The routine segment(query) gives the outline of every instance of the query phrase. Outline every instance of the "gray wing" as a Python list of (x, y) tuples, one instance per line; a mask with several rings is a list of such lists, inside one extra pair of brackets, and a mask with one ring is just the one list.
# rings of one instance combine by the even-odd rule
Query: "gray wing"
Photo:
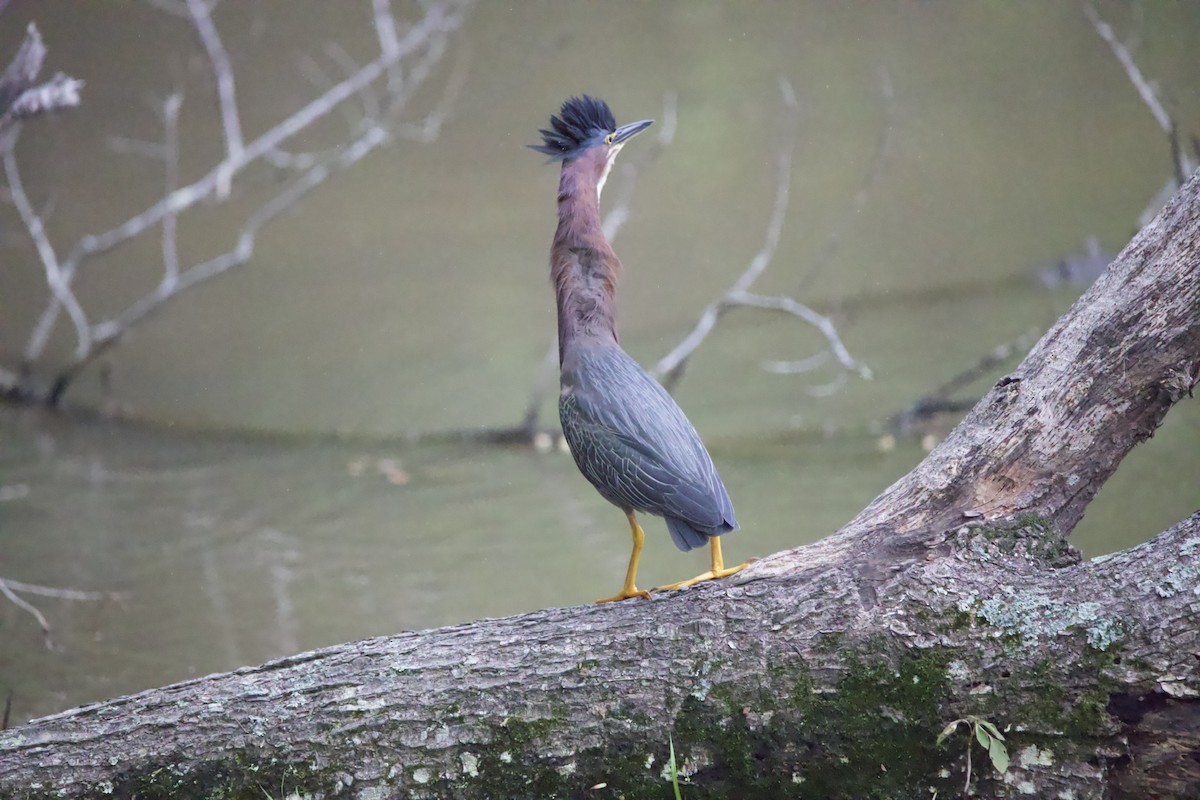
[(560, 416), (565, 436), (580, 470), (606, 499), (621, 507), (681, 520), (702, 533), (714, 536), (737, 527), (729, 497), (698, 435), (670, 395), (617, 346), (580, 352), (564, 366)]

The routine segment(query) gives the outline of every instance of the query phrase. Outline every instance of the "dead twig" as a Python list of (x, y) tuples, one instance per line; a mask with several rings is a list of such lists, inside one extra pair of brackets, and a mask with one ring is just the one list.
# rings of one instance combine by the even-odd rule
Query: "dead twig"
[(80, 371), (105, 353), (136, 325), (156, 311), (166, 302), (189, 288), (248, 262), (253, 255), (258, 235), (263, 227), (296, 204), (301, 198), (323, 183), (333, 174), (347, 169), (387, 140), (388, 134), (383, 128), (375, 127), (345, 147), (334, 157), (312, 167), (249, 216), (233, 248), (217, 256), (196, 264), (170, 278), (165, 274), (162, 282), (152, 291), (130, 305), (119, 314), (94, 324), (91, 329), (92, 345), (88, 352), (64, 370), (51, 393), (50, 404), (55, 404)]
[(1110, 25), (1101, 18), (1090, 0), (1083, 3), (1083, 12), (1095, 29), (1098, 35), (1107, 43), (1141, 98), (1165, 133), (1170, 133), (1174, 126), (1174, 122), (1163, 106), (1153, 85), (1146, 79), (1134, 60), (1129, 50), (1118, 38)]
[[(447, 50), (451, 35), (463, 26), (468, 0), (444, 0), (422, 4), (422, 16), (409, 22), (401, 35), (388, 3), (375, 2), (373, 19), (380, 41), (380, 55), (333, 84), (300, 109), (250, 141), (245, 139), (238, 109), (234, 68), (213, 20), (211, 0), (153, 0), (156, 6), (190, 22), (206, 53), (216, 82), (217, 108), (222, 124), (224, 153), (219, 162), (193, 182), (180, 186), (179, 115), (183, 94), (172, 94), (163, 104), (164, 135), (161, 146), (135, 142), (137, 149), (164, 161), (166, 192), (161, 199), (106, 231), (81, 237), (61, 260), (22, 189), (11, 140), (4, 156), (12, 195), (41, 260), (52, 295), (27, 338), (20, 370), (0, 370), (0, 382), (11, 394), (23, 397), (39, 395), (44, 403), (56, 405), (79, 372), (119, 341), (130, 329), (185, 290), (250, 260), (258, 231), (322, 183), (398, 135), (426, 142), (437, 136), (465, 80), (465, 59), (452, 70), (440, 103), (421, 120), (406, 123), (400, 119), (410, 98), (431, 76)], [(232, 183), (252, 165), (260, 162), (285, 166), (298, 174), (247, 218), (228, 251), (186, 267), (178, 245), (178, 225), (184, 214), (211, 198), (219, 202), (229, 198)], [(162, 279), (153, 290), (106, 319), (91, 324), (70, 287), (77, 272), (89, 261), (151, 231), (161, 225)], [(354, 97), (363, 98), (366, 113), (350, 140), (321, 152), (288, 154), (287, 143)], [(63, 310), (74, 324), (76, 343), (73, 361), (59, 371), (43, 392), (33, 375)], [(386, 75), (388, 89), (377, 100), (371, 87)], [(339, 59), (348, 70), (354, 65), (348, 59)]]
[[(163, 154), (165, 178), (165, 191), (168, 196), (176, 190), (179, 180), (179, 147), (178, 126), (179, 114), (183, 99), (182, 93), (174, 93), (164, 101), (162, 111), (164, 126), (164, 137)], [(162, 283), (171, 284), (179, 280), (180, 262), (177, 239), (177, 213), (171, 212), (164, 217), (162, 225), (162, 252), (164, 271)]]
[[(766, 230), (762, 247), (727, 292), (704, 309), (694, 327), (652, 370), (668, 390), (673, 390), (681, 378), (689, 360), (726, 312), (737, 307), (748, 307), (779, 311), (791, 314), (816, 327), (825, 336), (832, 353), (845, 369), (856, 372), (865, 379), (872, 377), (869, 369), (853, 358), (842, 342), (831, 319), (818, 313), (791, 297), (768, 297), (750, 292), (750, 288), (771, 263), (776, 252), (785, 222), (791, 185), (792, 159), (798, 129), (799, 109), (795, 93), (789, 81), (780, 78), (780, 89), (786, 113), (784, 143), (779, 147), (776, 170), (777, 181), (774, 205)], [(814, 361), (807, 359), (794, 362), (768, 362), (767, 367), (776, 372), (796, 372)]]
[(20, 609), (33, 616), (43, 633), (43, 639), (47, 649), (53, 650), (53, 641), (51, 637), (51, 628), (46, 618), (40, 610), (17, 595), (5, 579), (0, 578), (0, 593)]
[(12, 127), (20, 120), (59, 109), (79, 106), (83, 81), (59, 73), (43, 84), (34, 85), (41, 70), (47, 51), (39, 31), (34, 24), (30, 22), (21, 46), (13, 59), (0, 75), (0, 135)]
[(385, 58), (391, 59), (391, 63), (388, 69), (388, 89), (397, 93), (403, 81), (403, 72), (395, 55), (398, 53), (400, 45), (397, 24), (391, 6), (391, 0), (372, 0), (373, 6), (374, 25), (378, 39), (381, 52)]
[(913, 433), (921, 423), (941, 413), (960, 413), (969, 410), (978, 402), (978, 397), (953, 399), (952, 395), (992, 372), (998, 367), (1024, 354), (1036, 340), (1037, 334), (1033, 331), (1028, 331), (1008, 342), (1002, 343), (980, 357), (976, 363), (958, 373), (942, 384), (920, 398), (911, 406), (893, 415), (888, 422), (888, 427), (898, 433)]
[[(869, 368), (857, 361), (846, 348), (831, 318), (820, 314), (804, 304), (785, 296), (767, 296), (735, 291), (727, 294), (723, 301), (730, 307), (740, 306), (785, 312), (801, 319), (817, 329), (826, 339), (829, 351), (846, 370), (858, 373), (861, 378), (868, 380), (873, 378)], [(777, 374), (795, 374), (807, 371), (827, 362), (826, 353), (796, 361), (768, 361), (763, 364), (764, 368)]]
[(120, 593), (91, 591), (53, 587), (27, 583), (5, 578), (1, 579), (11, 591), (68, 601), (89, 602), (104, 600), (117, 600), (122, 599)]
[(837, 215), (823, 247), (804, 275), (796, 285), (796, 292), (802, 292), (810, 287), (835, 257), (845, 234), (853, 222), (860, 219), (863, 210), (871, 198), (874, 185), (881, 174), (891, 152), (895, 125), (896, 106), (894, 85), (890, 73), (885, 67), (880, 72), (880, 92), (884, 116), (879, 128), (875, 148), (846, 211)]
[(9, 196), (29, 236), (42, 263), (45, 280), (55, 302), (65, 309), (75, 329), (77, 341), (76, 348), (76, 358), (83, 357), (91, 346), (90, 326), (85, 312), (72, 290), (68, 279), (46, 231), (41, 216), (36, 213), (25, 191), (15, 153), (16, 136), (8, 136), (3, 148), (3, 162)]
[[(226, 158), (223, 163), (229, 166), (237, 162), (245, 148), (237, 104), (234, 74), (228, 54), (211, 17), (211, 8), (205, 0), (186, 0), (188, 12), (193, 26), (207, 54), (216, 82), (220, 113), (225, 138)], [(216, 192), (218, 199), (228, 198), (231, 189), (232, 171), (231, 166), (218, 177)]]
[(121, 593), (88, 591), (45, 586), (26, 583), (6, 578), (0, 578), (0, 593), (16, 606), (33, 617), (41, 629), (47, 649), (53, 650), (52, 629), (46, 617), (37, 607), (20, 597), (18, 593), (33, 595), (67, 601), (88, 602), (123, 599)]
[(1152, 81), (1147, 80), (1135, 61), (1129, 48), (1122, 43), (1110, 25), (1102, 19), (1090, 0), (1083, 2), (1083, 12), (1098, 34), (1108, 45), (1140, 97), (1168, 138), (1171, 149), (1176, 182), (1170, 191), (1174, 192), (1197, 167), (1183, 150), (1175, 121), (1165, 108)]

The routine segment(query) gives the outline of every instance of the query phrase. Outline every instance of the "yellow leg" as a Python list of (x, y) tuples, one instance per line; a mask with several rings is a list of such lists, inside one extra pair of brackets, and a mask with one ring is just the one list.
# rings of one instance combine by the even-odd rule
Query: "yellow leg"
[(637, 589), (635, 582), (637, 569), (644, 542), (644, 533), (631, 510), (627, 515), (630, 524), (633, 542), (633, 547), (623, 587), (619, 594), (595, 602), (600, 603), (615, 602), (635, 597), (650, 598), (649, 592)]
[(702, 582), (725, 577), (733, 574), (745, 568), (749, 562), (743, 563), (735, 567), (729, 568), (724, 567), (720, 541), (720, 537), (712, 537), (710, 541), (711, 551), (711, 570), (691, 579), (657, 587), (656, 590), (667, 591), (687, 587)]

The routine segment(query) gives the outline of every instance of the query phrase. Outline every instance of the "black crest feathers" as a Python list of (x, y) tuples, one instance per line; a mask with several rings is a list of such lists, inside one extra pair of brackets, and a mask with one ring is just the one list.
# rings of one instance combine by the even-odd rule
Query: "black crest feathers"
[(538, 130), (545, 144), (528, 146), (555, 159), (569, 159), (593, 144), (600, 138), (616, 130), (616, 123), (613, 113), (604, 101), (587, 95), (573, 97), (564, 102), (558, 116), (551, 116), (550, 122), (551, 128)]

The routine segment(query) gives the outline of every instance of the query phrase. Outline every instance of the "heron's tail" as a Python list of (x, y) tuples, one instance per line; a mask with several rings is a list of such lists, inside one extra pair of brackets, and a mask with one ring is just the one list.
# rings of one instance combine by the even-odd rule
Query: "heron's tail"
[(697, 529), (682, 519), (671, 517), (665, 517), (666, 522), (670, 535), (677, 548), (685, 552), (707, 545), (709, 540), (713, 536), (718, 536), (736, 529), (739, 525), (733, 520), (723, 521), (722, 525), (714, 529), (703, 531)]

